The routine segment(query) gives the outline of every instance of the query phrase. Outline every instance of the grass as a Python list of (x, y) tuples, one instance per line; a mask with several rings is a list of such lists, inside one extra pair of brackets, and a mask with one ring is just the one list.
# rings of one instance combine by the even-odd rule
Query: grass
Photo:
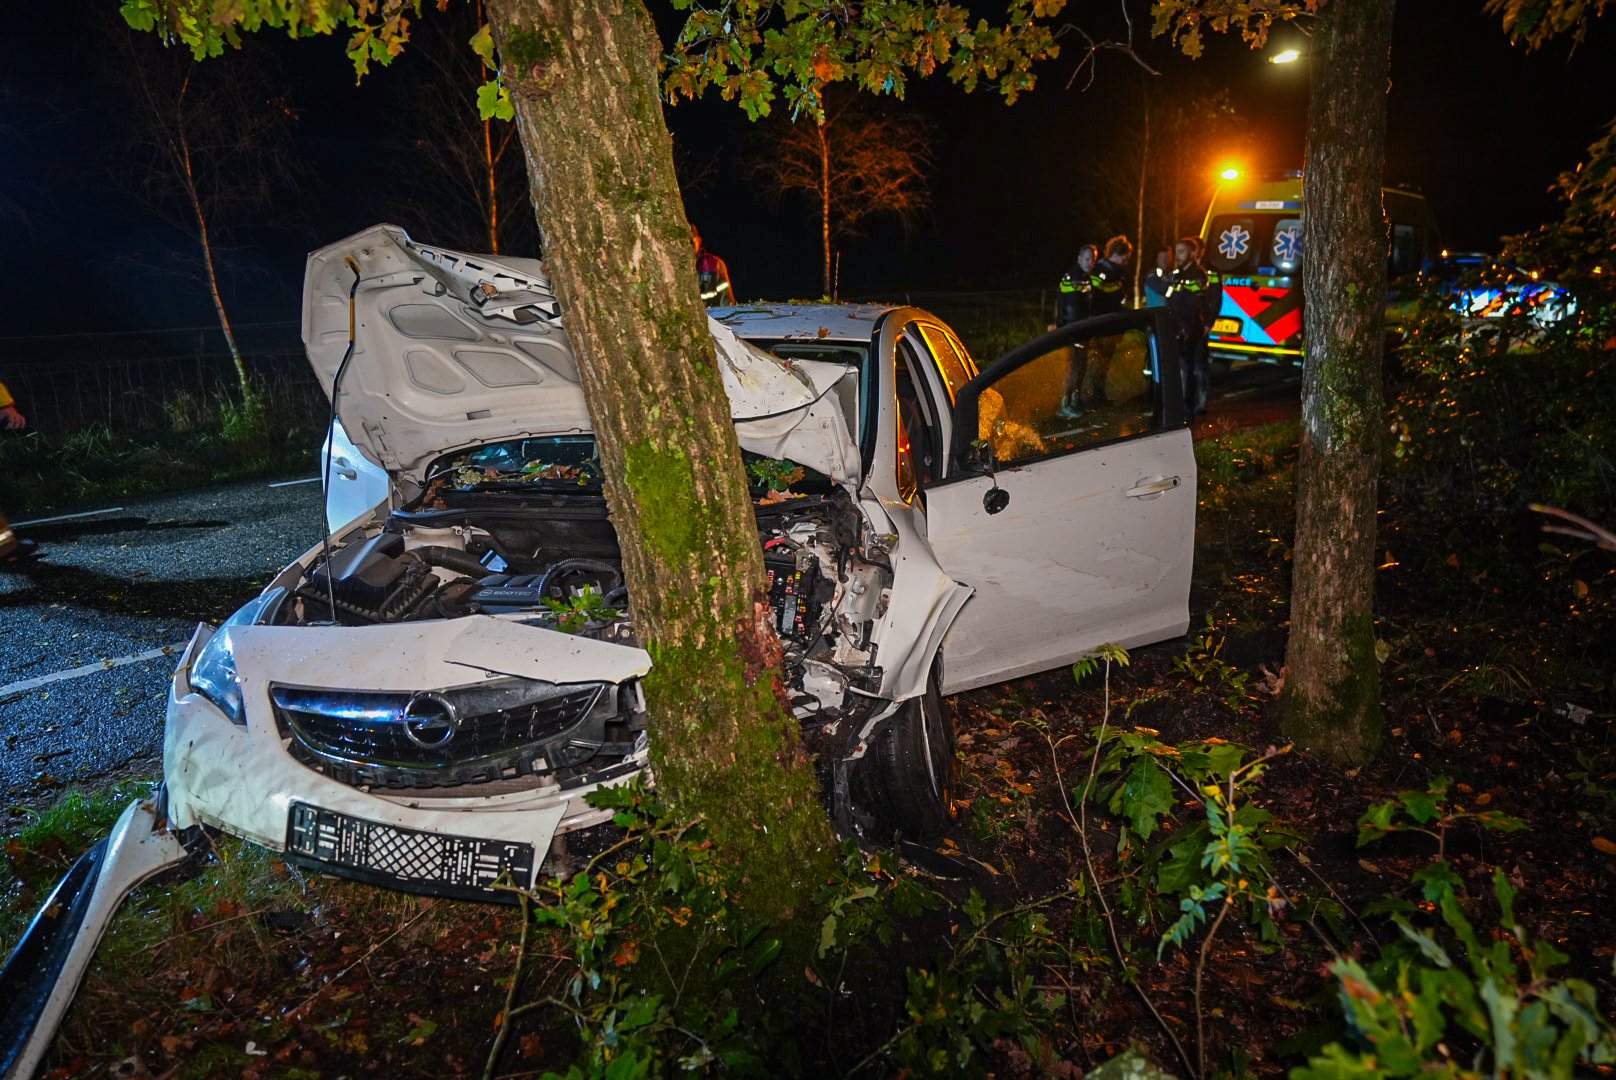
[(179, 389), (163, 403), (163, 427), (131, 434), (98, 424), (67, 433), (29, 432), (0, 440), (0, 466), (6, 512), (13, 517), (103, 499), (186, 489), (213, 483), (312, 470), (317, 462), (323, 415), (295, 385), (267, 385), (252, 405), (243, 405), (222, 392), (207, 397)]
[(5, 840), (0, 866), (0, 894), (6, 899), (0, 906), (0, 953), (8, 954), (26, 928), (35, 911), (73, 862), (97, 839), (107, 833), (130, 802), (148, 795), (153, 785), (144, 781), (128, 781), (94, 793), (72, 788), (47, 810), (29, 813), (27, 822)]

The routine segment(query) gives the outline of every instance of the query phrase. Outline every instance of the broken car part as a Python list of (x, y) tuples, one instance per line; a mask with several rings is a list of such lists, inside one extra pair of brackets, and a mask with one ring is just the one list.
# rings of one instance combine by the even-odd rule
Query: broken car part
[(131, 802), (106, 838), (99, 841), (79, 859), (52, 892), (0, 971), (0, 1075), (6, 1080), (28, 1080), (34, 1075), (73, 999), (106, 928), (127, 894), (143, 881), (185, 860), (187, 852), (163, 818), (159, 797)]

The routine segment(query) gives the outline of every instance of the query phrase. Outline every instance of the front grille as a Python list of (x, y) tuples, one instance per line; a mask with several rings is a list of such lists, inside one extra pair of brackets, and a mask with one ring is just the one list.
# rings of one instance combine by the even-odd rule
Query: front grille
[(525, 680), (500, 680), (486, 685), (429, 693), (336, 690), (273, 685), (270, 694), (278, 727), (299, 759), (350, 784), (408, 787), (456, 784), (531, 774), (580, 763), (601, 749), (601, 738), (574, 738), (589, 719), (601, 724), (617, 714), (615, 695), (608, 695), (608, 684), (559, 685)]

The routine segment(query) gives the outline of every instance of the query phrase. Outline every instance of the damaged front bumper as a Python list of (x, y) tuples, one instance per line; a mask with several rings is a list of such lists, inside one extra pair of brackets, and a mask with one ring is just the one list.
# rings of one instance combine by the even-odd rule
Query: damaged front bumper
[[(229, 629), (243, 708), (238, 724), (192, 687), (187, 674), (212, 632), (199, 627), (172, 682), (164, 744), (164, 772), (170, 817), (177, 829), (206, 826), (237, 836), (325, 872), (415, 892), (483, 899), (498, 898), (497, 883), (531, 887), (558, 836), (610, 820), (611, 812), (589, 806), (584, 797), (602, 785), (626, 782), (648, 766), (648, 749), (643, 733), (603, 767), (444, 787), (373, 786), (363, 783), (389, 772), (384, 763), (362, 762), (364, 769), (335, 760), (330, 742), (320, 745), (328, 760), (312, 760), (306, 731), (288, 728), (284, 687), (328, 687), (333, 702), (405, 694), (412, 689), (507, 685), (513, 680), (568, 680), (559, 686), (625, 687), (649, 670), (649, 657), (637, 648), (562, 634), (509, 620), (480, 616), (458, 620), (353, 628), (240, 626)], [(462, 742), (473, 738), (454, 716), (422, 715), (410, 734), (416, 752), (449, 753), (458, 729)], [(354, 752), (384, 744), (382, 737), (364, 738), (366, 725), (383, 725), (396, 743), (404, 723), (395, 716), (351, 718)], [(435, 689), (414, 696), (439, 708), (446, 695)], [(414, 685), (400, 687), (401, 672)]]
[(131, 803), (109, 834), (81, 857), (52, 893), (0, 971), (0, 1074), (7, 1080), (25, 1080), (35, 1073), (74, 997), (103, 934), (126, 895), (140, 883), (185, 859), (186, 851), (164, 821), (159, 798)]

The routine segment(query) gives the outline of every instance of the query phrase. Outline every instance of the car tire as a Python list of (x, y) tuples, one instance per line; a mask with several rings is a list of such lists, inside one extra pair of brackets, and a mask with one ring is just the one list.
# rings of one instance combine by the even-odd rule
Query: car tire
[(932, 840), (944, 832), (950, 822), (955, 769), (955, 733), (952, 713), (942, 700), (935, 668), (922, 695), (904, 702), (885, 729), (874, 739), (862, 763), (862, 800), (881, 841), (895, 835), (912, 840)]

